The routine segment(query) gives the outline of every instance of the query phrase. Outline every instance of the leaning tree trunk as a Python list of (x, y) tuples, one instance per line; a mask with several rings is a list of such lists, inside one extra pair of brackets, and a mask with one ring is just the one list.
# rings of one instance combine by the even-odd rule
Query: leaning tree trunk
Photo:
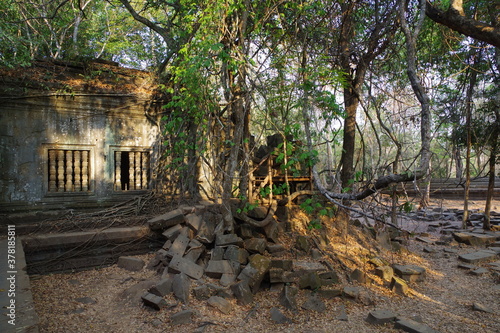
[(430, 147), (431, 137), (431, 125), (430, 100), (417, 74), (416, 55), (416, 41), (422, 27), (425, 16), (426, 0), (420, 0), (419, 7), (419, 14), (413, 33), (411, 32), (406, 18), (405, 1), (401, 1), (399, 8), (399, 16), (406, 40), (407, 60), (407, 72), (413, 91), (419, 102), (421, 107), (421, 147), (420, 172), (424, 174), (424, 187), (421, 191), (421, 197), (420, 206), (425, 207), (429, 204), (430, 184), (430, 171), (431, 151)]
[[(495, 185), (495, 167), (497, 158), (498, 148), (499, 131), (498, 127), (494, 129), (494, 133), (492, 139), (492, 146), (490, 155), (489, 166), (489, 174), (488, 189), (485, 207), (485, 216), (483, 226), (483, 230), (490, 230), (491, 226), (490, 219), (491, 205), (493, 197)], [(497, 122), (500, 121), (497, 111)]]

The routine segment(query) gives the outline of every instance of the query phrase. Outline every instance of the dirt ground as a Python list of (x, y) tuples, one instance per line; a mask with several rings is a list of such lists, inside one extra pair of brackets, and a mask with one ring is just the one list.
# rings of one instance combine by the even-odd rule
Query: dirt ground
[[(264, 289), (257, 293), (253, 304), (245, 306), (238, 305), (235, 299), (228, 298), (233, 306), (231, 313), (225, 314), (192, 296), (188, 304), (181, 304), (171, 296), (164, 297), (171, 306), (160, 311), (151, 310), (141, 304), (140, 295), (160, 277), (156, 272), (145, 269), (139, 272), (130, 272), (115, 266), (69, 274), (55, 274), (32, 277), (31, 281), (35, 307), (40, 319), (40, 332), (239, 332), (400, 332), (391, 324), (377, 326), (367, 323), (365, 319), (370, 311), (377, 309), (391, 310), (402, 317), (418, 320), (439, 332), (480, 332), (495, 333), (500, 332), (500, 278), (492, 272), (477, 276), (469, 274), (466, 270), (458, 268), (458, 255), (478, 250), (473, 247), (455, 243), (444, 245), (427, 245), (410, 237), (404, 250), (397, 252), (384, 249), (360, 228), (351, 227), (348, 237), (343, 237), (333, 228), (327, 226), (320, 231), (303, 231), (312, 234), (320, 232), (327, 236), (329, 243), (323, 250), (321, 260), (330, 261), (340, 274), (342, 283), (331, 287), (338, 290), (346, 286), (357, 286), (361, 291), (361, 296), (357, 299), (338, 297), (323, 299), (327, 311), (317, 312), (299, 308), (313, 291), (301, 290), (298, 296), (299, 309), (294, 311), (285, 309), (278, 302), (279, 291)], [(425, 281), (410, 283), (410, 292), (408, 296), (397, 295), (389, 290), (388, 283), (373, 274), (374, 270), (368, 260), (377, 255), (392, 264), (416, 264), (426, 269)], [(367, 284), (350, 283), (343, 272), (342, 266), (351, 270), (357, 267), (369, 274), (374, 282)], [(195, 311), (192, 323), (173, 326), (170, 316), (185, 309), (191, 309)], [(270, 311), (275, 306), (293, 321), (287, 324), (277, 324), (270, 319)], [(299, 231), (281, 236), (280, 242), (289, 248), (293, 247), (293, 238)], [(434, 205), (450, 208), (461, 208), (461, 200), (434, 203)], [(296, 251), (289, 251), (283, 258), (306, 260), (310, 257), (298, 255)], [(473, 303), (479, 303), (490, 309), (492, 313), (473, 310)], [(471, 208), (483, 209), (483, 202), (475, 201)], [(203, 281), (193, 282), (193, 288), (199, 283), (216, 282), (205, 277)], [(147, 262), (154, 254), (147, 254), (139, 257)], [(500, 211), (500, 200), (493, 204), (493, 210)], [(424, 252), (424, 247), (434, 249), (433, 253)], [(442, 236), (437, 232), (428, 236), (437, 238)], [(348, 320), (339, 317), (344, 310)], [(488, 267), (486, 263), (478, 266)]]

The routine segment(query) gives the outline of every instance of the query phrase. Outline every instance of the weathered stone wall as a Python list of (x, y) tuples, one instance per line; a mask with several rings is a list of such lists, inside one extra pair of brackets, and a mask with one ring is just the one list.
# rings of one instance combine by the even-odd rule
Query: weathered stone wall
[[(154, 162), (154, 146), (159, 134), (158, 128), (152, 118), (145, 115), (150, 111), (151, 95), (134, 93), (134, 91), (97, 91), (73, 91), (69, 93), (34, 90), (31, 89), (17, 95), (6, 94), (5, 83), (0, 88), (1, 93), (0, 100), (0, 214), (40, 207), (49, 208), (88, 206), (97, 206), (105, 204), (137, 191), (121, 191), (114, 188), (115, 174), (115, 151), (149, 151), (151, 158), (150, 165)], [(49, 149), (70, 150), (84, 149), (89, 152), (88, 166), (89, 174), (88, 191), (49, 191), (50, 170), (48, 159)]]

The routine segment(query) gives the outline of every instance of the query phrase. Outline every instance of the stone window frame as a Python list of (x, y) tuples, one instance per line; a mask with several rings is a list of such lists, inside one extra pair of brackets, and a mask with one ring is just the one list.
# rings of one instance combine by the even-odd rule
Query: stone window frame
[[(46, 196), (87, 196), (95, 194), (95, 162), (96, 164), (95, 153), (96, 150), (95, 145), (69, 144), (64, 144), (52, 143), (50, 144), (43, 144), (42, 147), (43, 180), (43, 189)], [(79, 151), (88, 151), (88, 187), (87, 191), (50, 191), (50, 177), (49, 154), (50, 150)]]
[[(152, 183), (151, 180), (152, 175), (151, 164), (152, 151), (151, 147), (141, 146), (124, 146), (114, 145), (110, 147), (110, 151), (113, 185), (113, 189), (114, 193), (130, 193), (145, 192), (151, 190)], [(119, 165), (117, 165), (117, 153), (126, 153), (128, 154), (132, 152), (133, 153), (148, 153), (147, 166), (147, 170), (145, 174), (143, 168), (140, 168), (141, 184), (140, 188), (129, 189), (125, 188), (122, 182), (123, 172), (117, 173), (117, 169), (121, 169), (121, 160)], [(130, 182), (130, 165), (127, 166), (129, 170), (128, 175), (129, 179), (128, 182)], [(146, 179), (144, 182), (143, 179), (144, 175), (146, 175)]]

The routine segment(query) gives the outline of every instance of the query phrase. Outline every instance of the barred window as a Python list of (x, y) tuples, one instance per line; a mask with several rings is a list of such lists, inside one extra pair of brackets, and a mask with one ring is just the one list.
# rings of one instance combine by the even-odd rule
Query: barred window
[(55, 149), (48, 149), (48, 192), (86, 192), (90, 191), (90, 150), (77, 150)]
[(150, 153), (143, 151), (114, 151), (115, 171), (115, 182), (114, 186), (116, 191), (144, 190), (149, 188), (150, 174)]

